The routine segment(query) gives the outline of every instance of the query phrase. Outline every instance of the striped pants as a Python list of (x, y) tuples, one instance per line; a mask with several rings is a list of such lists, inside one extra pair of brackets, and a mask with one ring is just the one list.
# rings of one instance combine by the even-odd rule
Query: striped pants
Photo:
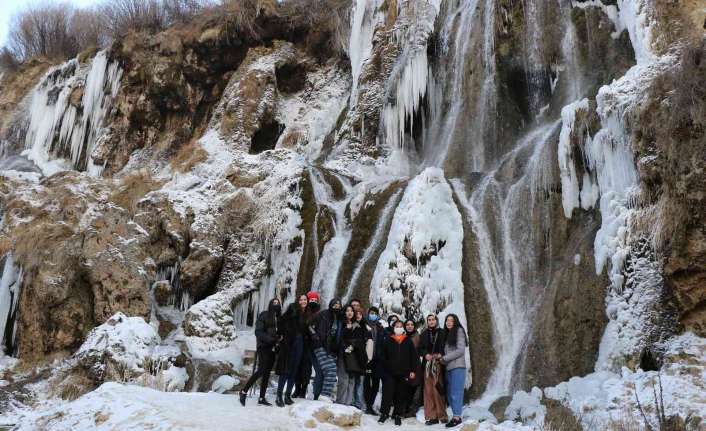
[(316, 374), (314, 382), (314, 396), (316, 400), (321, 395), (331, 398), (333, 393), (334, 387), (336, 383), (336, 376), (337, 370), (335, 358), (327, 353), (323, 348), (318, 348), (314, 350), (314, 356), (312, 361)]

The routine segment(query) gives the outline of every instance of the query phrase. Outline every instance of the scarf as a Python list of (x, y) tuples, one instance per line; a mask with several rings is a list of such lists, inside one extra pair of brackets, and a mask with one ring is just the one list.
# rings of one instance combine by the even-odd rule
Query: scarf
[(398, 335), (394, 335), (394, 333), (391, 337), (393, 340), (399, 344), (401, 344), (407, 337), (407, 335), (406, 334)]

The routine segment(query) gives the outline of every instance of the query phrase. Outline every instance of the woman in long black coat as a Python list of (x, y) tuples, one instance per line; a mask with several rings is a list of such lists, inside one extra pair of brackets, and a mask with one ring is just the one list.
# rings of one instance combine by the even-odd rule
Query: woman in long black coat
[(283, 334), (283, 339), (277, 361), (275, 371), (279, 376), (277, 391), (276, 405), (282, 407), (293, 404), (291, 397), (292, 391), (295, 383), (298, 370), (300, 366), (304, 351), (304, 335), (306, 327), (306, 309), (308, 300), (306, 295), (300, 295), (296, 303), (290, 304), (283, 316), (281, 326)]
[(352, 306), (349, 305), (344, 308), (344, 315), (341, 332), (338, 342), (339, 349), (338, 358), (338, 381), (336, 402), (340, 404), (349, 405), (353, 405), (355, 398), (355, 392), (356, 384), (359, 384), (364, 373), (367, 360), (365, 348), (366, 338), (366, 334), (365, 330), (355, 319), (355, 312)]
[(401, 416), (405, 412), (409, 381), (415, 380), (417, 366), (419, 359), (416, 349), (412, 340), (405, 332), (403, 322), (397, 320), (394, 324), (392, 333), (386, 339), (382, 347), (382, 357), (385, 369), (385, 375), (383, 381), (383, 401), (380, 412), (379, 423), (384, 423), (389, 416), (391, 407), (394, 405), (393, 417), (396, 425), (401, 425)]

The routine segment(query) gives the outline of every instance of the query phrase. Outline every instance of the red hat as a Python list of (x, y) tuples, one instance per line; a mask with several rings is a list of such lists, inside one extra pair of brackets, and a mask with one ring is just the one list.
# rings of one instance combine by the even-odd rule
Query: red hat
[(318, 293), (313, 291), (311, 291), (306, 294), (306, 295), (309, 302), (314, 302), (319, 303), (320, 301), (320, 297)]

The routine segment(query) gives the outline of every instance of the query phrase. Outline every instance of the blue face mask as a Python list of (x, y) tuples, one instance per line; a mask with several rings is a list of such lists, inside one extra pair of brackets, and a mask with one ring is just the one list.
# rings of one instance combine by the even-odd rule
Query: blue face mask
[(368, 316), (368, 320), (372, 322), (376, 322), (379, 318), (379, 316), (375, 314), (369, 314)]

